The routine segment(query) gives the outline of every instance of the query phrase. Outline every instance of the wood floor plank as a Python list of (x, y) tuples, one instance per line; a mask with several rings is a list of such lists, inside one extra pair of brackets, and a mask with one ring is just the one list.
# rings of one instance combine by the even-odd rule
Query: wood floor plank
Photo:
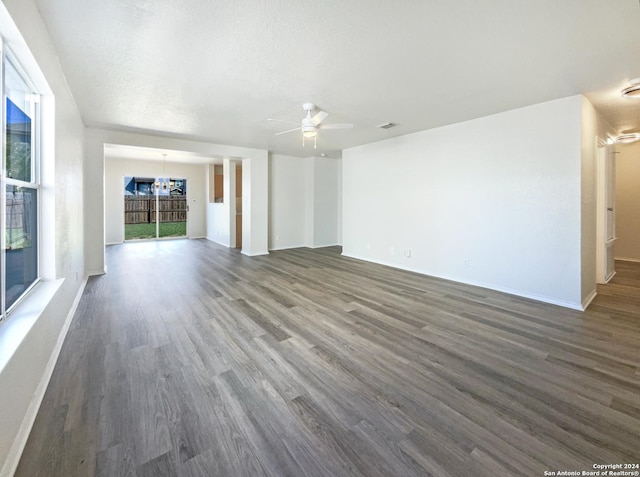
[(107, 247), (109, 273), (89, 280), (66, 339), (16, 474), (20, 477), (117, 476), (358, 476), (537, 476), (548, 470), (591, 470), (594, 463), (640, 463), (640, 264), (617, 262), (618, 274), (598, 295), (585, 313), (340, 256), (340, 247), (284, 250), (252, 258), (202, 239), (131, 243)]

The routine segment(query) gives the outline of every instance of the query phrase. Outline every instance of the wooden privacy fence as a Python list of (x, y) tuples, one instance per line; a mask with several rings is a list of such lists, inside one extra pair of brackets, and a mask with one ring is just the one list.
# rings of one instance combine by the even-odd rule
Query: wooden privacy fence
[(24, 229), (26, 233), (29, 222), (28, 215), (31, 210), (31, 194), (25, 194), (17, 192), (19, 193), (7, 193), (5, 198), (6, 202), (6, 229)]
[(156, 196), (124, 196), (125, 206), (125, 224), (156, 223), (156, 213), (159, 212), (159, 220), (161, 223), (172, 222), (186, 222), (187, 218), (187, 201), (185, 196), (162, 196), (158, 197), (158, 210), (156, 210)]

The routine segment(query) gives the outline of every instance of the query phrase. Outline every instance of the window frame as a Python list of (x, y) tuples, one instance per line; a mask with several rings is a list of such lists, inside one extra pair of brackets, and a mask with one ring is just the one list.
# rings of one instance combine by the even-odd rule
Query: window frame
[[(0, 90), (2, 97), (1, 111), (2, 117), (1, 123), (2, 127), (0, 181), (0, 324), (7, 320), (10, 315), (24, 300), (42, 279), (41, 272), (41, 246), (42, 242), (41, 233), (42, 228), (41, 157), (42, 122), (41, 111), (41, 95), (16, 56), (0, 37)], [(21, 187), (36, 190), (36, 241), (35, 245), (36, 257), (36, 277), (11, 305), (7, 307), (6, 286), (6, 254), (7, 250), (6, 237), (7, 224), (6, 201), (7, 186)], [(30, 95), (30, 107), (29, 116), (32, 120), (31, 131), (31, 168), (30, 181), (7, 177), (7, 101), (8, 97), (5, 78), (8, 62), (30, 92), (25, 91), (25, 95)]]

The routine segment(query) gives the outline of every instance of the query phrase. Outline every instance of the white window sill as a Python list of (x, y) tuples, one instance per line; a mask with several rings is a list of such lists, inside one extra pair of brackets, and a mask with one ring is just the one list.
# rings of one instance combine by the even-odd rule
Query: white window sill
[(9, 314), (7, 318), (0, 323), (0, 374), (13, 356), (18, 348), (53, 298), (64, 281), (64, 279), (45, 281), (38, 283), (17, 307)]

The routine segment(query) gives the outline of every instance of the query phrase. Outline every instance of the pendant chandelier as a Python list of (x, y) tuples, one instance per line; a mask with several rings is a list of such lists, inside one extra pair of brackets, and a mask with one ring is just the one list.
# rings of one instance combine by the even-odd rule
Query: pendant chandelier
[(159, 190), (160, 186), (162, 186), (163, 191), (167, 191), (168, 187), (168, 181), (165, 176), (166, 176), (166, 158), (167, 154), (163, 152), (162, 157), (163, 155), (163, 172), (162, 183), (160, 183), (160, 181), (157, 177), (154, 185), (156, 190)]

